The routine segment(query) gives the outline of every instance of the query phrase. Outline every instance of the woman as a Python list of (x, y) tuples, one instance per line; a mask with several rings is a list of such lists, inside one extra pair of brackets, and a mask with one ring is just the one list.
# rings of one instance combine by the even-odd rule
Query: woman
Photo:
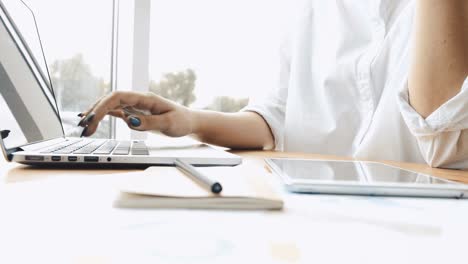
[[(338, 0), (333, 1), (310, 1), (299, 18), (298, 23), (288, 42), (282, 49), (278, 85), (263, 102), (253, 102), (241, 112), (232, 114), (189, 109), (153, 94), (130, 92), (115, 92), (103, 98), (82, 115), (88, 115), (80, 125), (88, 126), (83, 135), (88, 136), (95, 132), (99, 122), (106, 114), (122, 118), (132, 128), (138, 130), (158, 130), (169, 136), (181, 136), (193, 134), (203, 142), (234, 148), (259, 148), (353, 156), (359, 158), (396, 160), (414, 162), (427, 162), (430, 166), (468, 169), (468, 0), (418, 0), (414, 1), (396, 0), (374, 0), (354, 1)], [(121, 109), (128, 106), (151, 111), (152, 115), (126, 115)]]

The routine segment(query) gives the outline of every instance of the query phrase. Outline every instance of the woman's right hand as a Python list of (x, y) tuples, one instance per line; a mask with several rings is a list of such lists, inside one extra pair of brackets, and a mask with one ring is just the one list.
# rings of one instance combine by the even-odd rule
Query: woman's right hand
[[(78, 125), (86, 128), (81, 136), (90, 136), (95, 133), (100, 122), (106, 115), (110, 115), (120, 118), (125, 121), (130, 128), (139, 131), (159, 131), (168, 136), (176, 137), (188, 135), (194, 132), (194, 116), (192, 110), (186, 107), (161, 97), (153, 93), (149, 92), (145, 93), (128, 91), (118, 91), (108, 94), (100, 99), (89, 109), (85, 112), (81, 113), (82, 119)], [(124, 109), (132, 108), (142, 110), (151, 114), (146, 114), (135, 112), (130, 114)]]

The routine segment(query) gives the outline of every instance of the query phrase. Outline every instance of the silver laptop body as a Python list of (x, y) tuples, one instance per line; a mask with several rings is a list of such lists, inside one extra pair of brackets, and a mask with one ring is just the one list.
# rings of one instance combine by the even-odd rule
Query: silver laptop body
[[(43, 61), (45, 66), (45, 58), (38, 58), (37, 54), (33, 54), (21, 31), (15, 23), (4, 2), (0, 0), (0, 129), (1, 133), (0, 144), (3, 154), (7, 160), (25, 164), (42, 165), (63, 165), (68, 166), (72, 164), (87, 166), (91, 164), (100, 166), (111, 165), (172, 165), (175, 158), (181, 158), (195, 165), (236, 165), (241, 163), (240, 157), (204, 144), (195, 144), (175, 147), (151, 145), (139, 140), (131, 140), (123, 141), (108, 139), (76, 138), (66, 138), (48, 72), (42, 69), (38, 61)], [(32, 25), (36, 28), (33, 14), (29, 13)], [(30, 11), (24, 6), (26, 13)], [(37, 34), (37, 42), (41, 45)]]

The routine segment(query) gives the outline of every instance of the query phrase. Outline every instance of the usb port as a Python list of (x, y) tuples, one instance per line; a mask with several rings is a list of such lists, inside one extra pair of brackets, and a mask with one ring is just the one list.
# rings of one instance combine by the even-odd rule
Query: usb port
[(59, 156), (52, 156), (51, 159), (53, 161), (61, 161), (61, 157)]
[(69, 156), (68, 159), (68, 161), (77, 161), (77, 156)]
[(84, 156), (84, 161), (87, 162), (98, 162), (99, 158), (100, 157), (94, 156), (86, 156), (85, 158)]
[(31, 156), (29, 155), (24, 158), (28, 161), (44, 161), (44, 156)]

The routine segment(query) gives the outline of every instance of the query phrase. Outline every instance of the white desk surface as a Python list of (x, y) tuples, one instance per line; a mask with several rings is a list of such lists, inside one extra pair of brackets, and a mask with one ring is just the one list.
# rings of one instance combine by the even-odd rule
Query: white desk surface
[[(119, 179), (115, 174), (123, 171), (101, 170), (39, 170), (0, 161), (0, 263), (246, 263), (431, 263), (468, 262), (465, 243), (468, 238), (468, 200), (440, 199), (367, 197), (349, 196), (284, 194), (285, 206), (284, 211), (215, 211), (193, 210), (140, 210), (118, 209), (111, 207), (115, 192), (112, 185)], [(250, 166), (264, 166), (259, 156), (273, 156), (266, 152), (245, 153), (244, 165), (247, 171)], [(455, 173), (458, 177), (468, 178), (468, 172), (447, 171), (447, 175)], [(277, 185), (278, 179), (271, 174), (272, 183)]]

